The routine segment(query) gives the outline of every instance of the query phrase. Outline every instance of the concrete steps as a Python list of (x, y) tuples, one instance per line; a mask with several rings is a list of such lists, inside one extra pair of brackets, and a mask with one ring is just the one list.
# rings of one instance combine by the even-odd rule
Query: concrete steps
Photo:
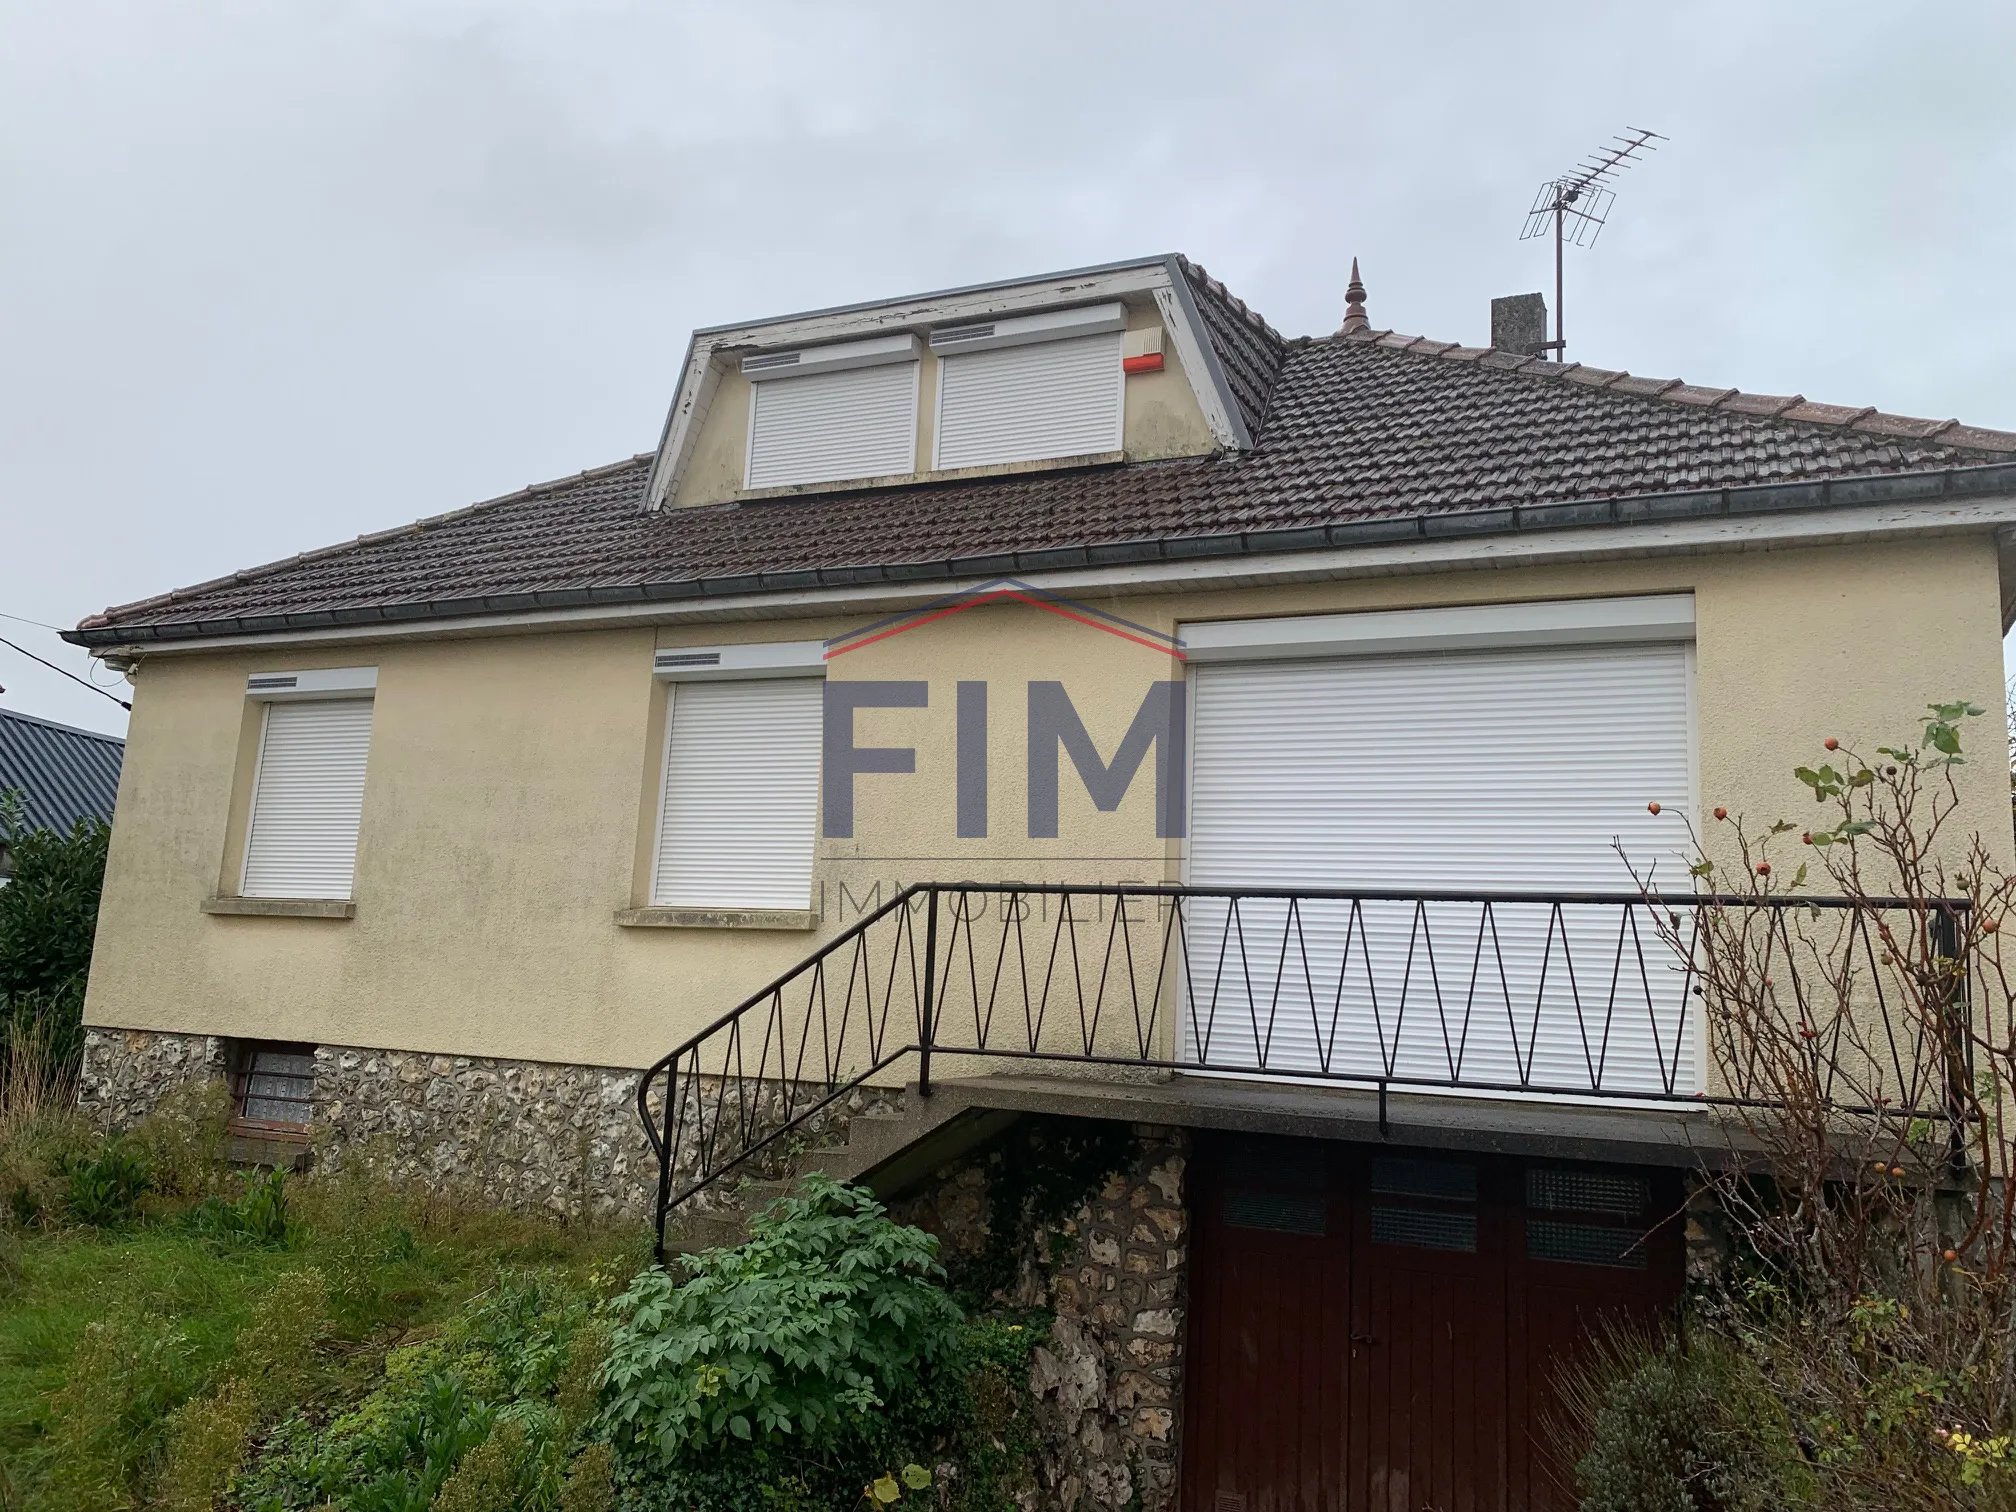
[(977, 1109), (960, 1099), (921, 1096), (914, 1085), (905, 1090), (902, 1112), (868, 1111), (848, 1119), (845, 1143), (806, 1150), (795, 1159), (789, 1179), (724, 1181), (732, 1186), (726, 1201), (702, 1210), (675, 1210), (667, 1227), (667, 1254), (680, 1254), (740, 1244), (748, 1238), (748, 1220), (777, 1198), (789, 1194), (801, 1176), (816, 1170), (842, 1181), (865, 1185), (880, 1195), (890, 1194), (977, 1145), (1018, 1117), (1019, 1113)]

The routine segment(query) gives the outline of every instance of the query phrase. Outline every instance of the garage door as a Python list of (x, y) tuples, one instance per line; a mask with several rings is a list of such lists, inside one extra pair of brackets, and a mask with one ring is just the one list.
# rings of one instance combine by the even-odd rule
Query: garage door
[(1184, 1512), (1570, 1512), (1572, 1447), (1557, 1444), (1559, 1368), (1608, 1325), (1650, 1328), (1680, 1299), (1684, 1272), (1680, 1182), (1672, 1172), (1203, 1133), (1187, 1180), (1193, 1215), (1182, 1475)]
[[(1259, 886), (1420, 892), (1633, 892), (1623, 856), (1684, 891), (1684, 814), (1690, 795), (1690, 646), (1672, 644), (1586, 645), (1205, 664), (1195, 670), (1189, 883), (1200, 888)], [(1413, 902), (1404, 898), (1353, 903), (1195, 902), (1186, 955), (1188, 1052), (1208, 1066), (1557, 1091), (1694, 1091), (1697, 1077), (1691, 1020), (1679, 966), (1615, 907)]]

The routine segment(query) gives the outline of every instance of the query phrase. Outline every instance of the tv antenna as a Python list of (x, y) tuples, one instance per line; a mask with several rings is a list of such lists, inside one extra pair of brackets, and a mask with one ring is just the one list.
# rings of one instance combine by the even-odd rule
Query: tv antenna
[(1554, 341), (1543, 343), (1540, 350), (1553, 350), (1556, 361), (1565, 360), (1565, 338), (1563, 334), (1563, 248), (1568, 245), (1591, 247), (1598, 240), (1616, 196), (1612, 185), (1620, 173), (1642, 161), (1640, 154), (1657, 149), (1656, 144), (1670, 139), (1646, 128), (1630, 128), (1628, 136), (1613, 136), (1610, 144), (1595, 150), (1567, 174), (1542, 183), (1527, 217), (1519, 239), (1533, 239), (1553, 232), (1555, 271)]

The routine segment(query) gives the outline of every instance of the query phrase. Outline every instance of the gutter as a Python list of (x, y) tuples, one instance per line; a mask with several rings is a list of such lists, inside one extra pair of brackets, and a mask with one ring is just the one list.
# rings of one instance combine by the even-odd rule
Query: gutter
[[(1395, 516), (1325, 525), (1188, 537), (1168, 537), (998, 553), (937, 561), (810, 568), (584, 588), (565, 588), (369, 606), (72, 629), (62, 632), (65, 641), (89, 648), (160, 646), (232, 636), (397, 626), (444, 619), (705, 604), (712, 601), (822, 590), (905, 589), (955, 580), (1165, 564), (1172, 566), (1410, 544), (1507, 541), (1544, 532), (1808, 514), (1881, 505), (1910, 505), (2016, 496), (2016, 462), (1922, 472)], [(1973, 520), (1985, 529), (1996, 521)]]

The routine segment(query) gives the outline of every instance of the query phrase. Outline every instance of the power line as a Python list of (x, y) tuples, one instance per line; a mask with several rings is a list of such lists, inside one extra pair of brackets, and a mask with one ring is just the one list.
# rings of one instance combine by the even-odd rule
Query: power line
[(47, 660), (4, 638), (0, 638), (0, 643), (66, 678), (106, 697), (130, 712), (133, 706), (130, 702), (119, 698), (109, 691)]
[(0, 618), (38, 627), (61, 633), (62, 627), (56, 626), (0, 611)]

